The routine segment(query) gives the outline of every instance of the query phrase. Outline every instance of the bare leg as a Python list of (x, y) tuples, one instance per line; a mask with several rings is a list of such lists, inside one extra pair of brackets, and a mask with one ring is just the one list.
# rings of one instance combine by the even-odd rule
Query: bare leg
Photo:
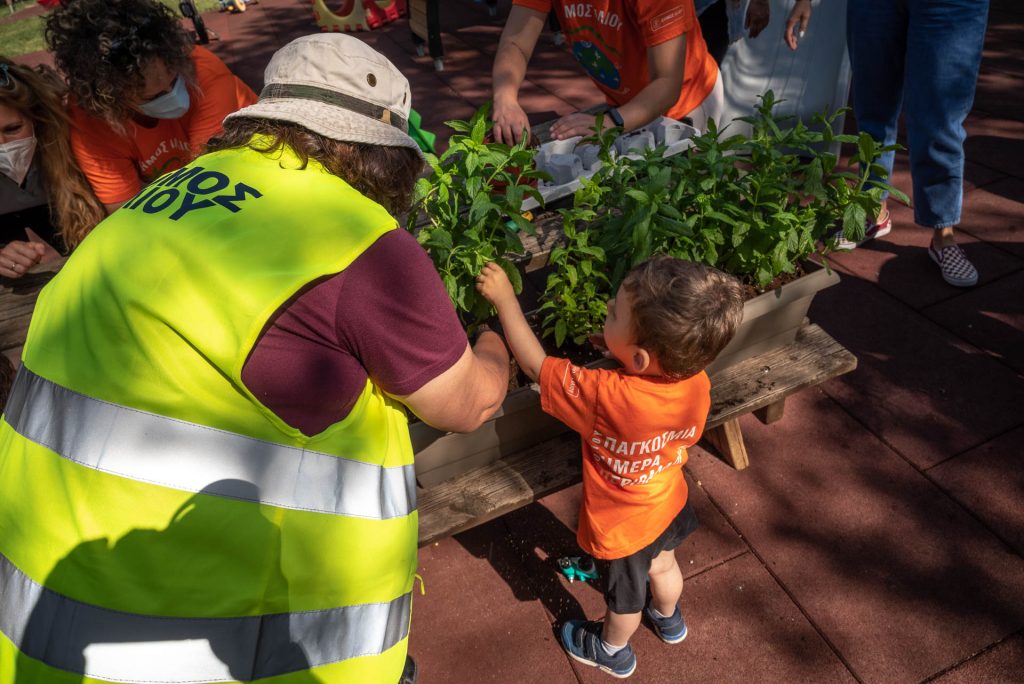
[(674, 550), (667, 550), (660, 553), (652, 562), (650, 573), (650, 585), (652, 596), (652, 605), (658, 612), (667, 617), (673, 614), (679, 601), (683, 587), (683, 578), (675, 556)]
[[(681, 595), (683, 584), (683, 578), (673, 550), (665, 550), (653, 559), (649, 573), (652, 598), (652, 605), (661, 615), (670, 616), (674, 613)], [(602, 639), (611, 646), (625, 646), (640, 625), (641, 613), (621, 614), (613, 612), (609, 608), (606, 612), (602, 635)]]
[(602, 634), (602, 640), (611, 646), (625, 646), (640, 625), (641, 619), (641, 613), (621, 614), (613, 612), (609, 609), (606, 613)]
[(955, 244), (954, 227), (945, 227), (947, 228), (936, 229), (933, 236), (932, 243), (938, 249)]
[(881, 201), (879, 211), (875, 220), (875, 224), (881, 224), (889, 216), (889, 212), (887, 206), (887, 199)]

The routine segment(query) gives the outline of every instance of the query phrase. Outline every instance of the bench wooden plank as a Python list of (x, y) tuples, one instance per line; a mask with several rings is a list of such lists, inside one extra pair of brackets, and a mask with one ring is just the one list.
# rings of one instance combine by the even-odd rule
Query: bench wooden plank
[[(421, 545), (474, 527), (580, 481), (581, 465), (579, 438), (575, 433), (566, 433), (534, 447), (503, 458), (428, 489), (418, 489)], [(794, 343), (723, 370), (712, 378), (712, 410), (705, 428), (710, 440), (721, 441), (714, 433), (717, 427), (730, 424), (722, 431), (742, 446), (742, 437), (737, 420), (741, 415), (777, 404), (796, 391), (853, 370), (856, 366), (856, 357), (814, 324), (803, 326)], [(735, 459), (734, 467), (745, 467), (746, 450), (743, 446), (742, 457), (734, 451), (725, 457)]]
[(67, 259), (61, 258), (35, 267), (21, 279), (12, 279), (0, 278), (0, 351), (5, 351), (20, 347), (24, 344), (35, 303), (40, 291), (53, 277)]

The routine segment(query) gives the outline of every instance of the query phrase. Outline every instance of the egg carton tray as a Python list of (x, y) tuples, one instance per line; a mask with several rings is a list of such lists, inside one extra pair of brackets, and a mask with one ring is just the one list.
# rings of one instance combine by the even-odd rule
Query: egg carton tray
[[(546, 204), (574, 193), (581, 185), (580, 179), (592, 177), (601, 167), (602, 163), (598, 158), (599, 146), (595, 144), (581, 144), (582, 135), (562, 140), (554, 140), (541, 145), (535, 154), (535, 164), (538, 169), (546, 172), (552, 177), (551, 181), (540, 180), (537, 187)], [(647, 150), (663, 146), (665, 157), (677, 154), (691, 147), (693, 137), (699, 133), (694, 127), (667, 117), (661, 117), (650, 124), (622, 135), (615, 140), (612, 155), (641, 158)], [(522, 207), (524, 211), (534, 209), (540, 206), (535, 198), (529, 197), (524, 200)]]

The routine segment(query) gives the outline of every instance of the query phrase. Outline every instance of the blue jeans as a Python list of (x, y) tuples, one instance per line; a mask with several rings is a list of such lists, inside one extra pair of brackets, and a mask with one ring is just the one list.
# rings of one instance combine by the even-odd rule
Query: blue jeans
[[(896, 141), (899, 112), (904, 110), (911, 169), (915, 222), (924, 227), (939, 229), (959, 224), (962, 205), (965, 131), (963, 125), (973, 102), (987, 22), (989, 0), (847, 0), (847, 42), (851, 62), (854, 111), (860, 130), (889, 145)], [(891, 172), (894, 153), (887, 153), (880, 162)]]

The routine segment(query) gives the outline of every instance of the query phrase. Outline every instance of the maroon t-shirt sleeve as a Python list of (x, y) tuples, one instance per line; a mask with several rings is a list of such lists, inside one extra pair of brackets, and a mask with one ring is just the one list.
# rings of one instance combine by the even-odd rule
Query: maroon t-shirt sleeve
[(340, 344), (360, 359), (370, 378), (386, 392), (397, 395), (411, 394), (452, 366), (464, 353), (468, 340), (436, 270), (428, 255), (411, 234), (399, 228), (387, 234), (339, 276), (344, 280), (337, 302), (337, 337)]
[(413, 236), (400, 228), (385, 234), (341, 273), (308, 286), (281, 309), (256, 344), (242, 371), (242, 379), (248, 389), (268, 408), (288, 424), (311, 436), (347, 416), (369, 377), (386, 392), (397, 395), (411, 394), (451, 367), (464, 353), (468, 341), (432, 262)]

